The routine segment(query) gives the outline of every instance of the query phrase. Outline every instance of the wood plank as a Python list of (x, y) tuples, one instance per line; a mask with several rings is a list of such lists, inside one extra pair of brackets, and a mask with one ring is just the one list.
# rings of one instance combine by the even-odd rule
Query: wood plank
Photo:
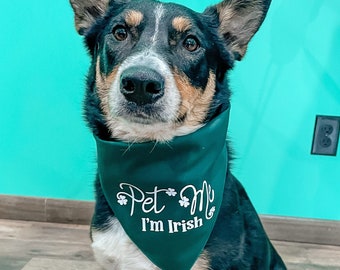
[(22, 268), (15, 268), (12, 262), (21, 262), (26, 263), (35, 257), (44, 258), (61, 259), (77, 261), (94, 261), (93, 254), (90, 245), (89, 230), (89, 226), (80, 225), (49, 223), (31, 222), (7, 220), (0, 220), (0, 258), (6, 258), (5, 262), (2, 261), (0, 265), (4, 267), (0, 269), (18, 270)]
[(91, 218), (93, 212), (94, 206), (94, 202), (86, 201), (57, 200), (53, 199), (46, 199), (46, 221), (49, 222), (65, 223), (80, 224), (90, 224)]
[(30, 260), (28, 259), (23, 259), (17, 258), (13, 259), (13, 258), (0, 255), (0, 269), (3, 270), (19, 270), (23, 268), (27, 263)]
[(272, 241), (274, 246), (282, 257), (283, 260), (289, 265), (288, 269), (340, 269), (340, 246), (321, 245), (302, 243), (292, 242), (276, 241)]
[(78, 244), (86, 244), (86, 245), (90, 243), (89, 236), (89, 226), (84, 225), (66, 224), (53, 223), (31, 222), (20, 221), (10, 220), (0, 220), (0, 239), (28, 241), (51, 242), (73, 243)]
[(311, 219), (307, 219), (287, 217), (269, 216), (261, 216), (261, 220), (270, 239), (277, 240), (296, 242), (311, 243), (318, 244), (333, 245), (340, 246), (340, 222), (338, 221), (323, 220)]
[(318, 265), (302, 264), (289, 263), (286, 265), (288, 270), (339, 270), (339, 267), (335, 267), (323, 266)]
[(86, 270), (100, 270), (103, 269), (99, 267), (97, 263), (93, 262), (87, 262), (79, 261), (54, 259), (42, 258), (34, 258), (21, 270), (62, 270), (66, 269), (67, 270), (79, 270), (77, 269)]
[(51, 222), (81, 224), (90, 224), (94, 206), (94, 202), (90, 201), (82, 201), (58, 199), (28, 197), (16, 196), (0, 195), (0, 219), (24, 220), (28, 221)]
[(21, 220), (36, 221), (42, 221), (42, 222), (46, 221), (45, 212), (45, 200), (47, 199), (41, 198), (34, 198), (28, 197), (14, 196), (0, 195), (0, 218), (5, 219)]
[(24, 261), (28, 261), (35, 257), (60, 258), (69, 260), (90, 261), (94, 261), (93, 254), (91, 249), (90, 244), (84, 245), (85, 244), (80, 244), (56, 242), (57, 243), (49, 242), (41, 242), (37, 240), (35, 241), (10, 240), (2, 239), (0, 245), (1, 253), (1, 257), (5, 257), (11, 260), (15, 261), (19, 260)]
[[(9, 270), (21, 270), (25, 266), (24, 270), (42, 270), (47, 269), (56, 270), (83, 269), (90, 269), (97, 270), (90, 244), (90, 240), (88, 234), (89, 226), (69, 224), (31, 222), (8, 220), (0, 220), (0, 269)], [(290, 270), (340, 270), (340, 246), (320, 245), (305, 243), (278, 241), (273, 241), (274, 245), (280, 254)]]

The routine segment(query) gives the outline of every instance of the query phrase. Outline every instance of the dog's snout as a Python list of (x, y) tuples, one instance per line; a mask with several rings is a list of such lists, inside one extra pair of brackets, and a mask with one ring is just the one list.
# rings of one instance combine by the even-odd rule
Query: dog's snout
[(122, 73), (120, 80), (120, 89), (121, 93), (125, 96), (126, 100), (134, 102), (138, 105), (150, 104), (155, 102), (164, 95), (164, 80), (162, 76), (156, 71), (147, 67), (133, 67), (129, 68)]

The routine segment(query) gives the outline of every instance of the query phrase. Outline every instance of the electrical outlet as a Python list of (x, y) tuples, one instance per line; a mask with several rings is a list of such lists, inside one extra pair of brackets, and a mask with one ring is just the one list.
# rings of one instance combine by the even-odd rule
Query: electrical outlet
[(325, 116), (317, 115), (315, 123), (313, 140), (311, 153), (317, 155), (327, 155), (336, 156), (338, 144), (339, 136), (340, 121), (340, 117), (334, 116)]

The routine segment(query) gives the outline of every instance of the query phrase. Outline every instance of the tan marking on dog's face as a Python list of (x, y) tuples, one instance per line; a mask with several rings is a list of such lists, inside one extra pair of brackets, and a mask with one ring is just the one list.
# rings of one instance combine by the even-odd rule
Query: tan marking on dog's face
[(191, 21), (187, 18), (183, 17), (175, 17), (172, 22), (172, 25), (175, 30), (179, 32), (185, 32), (189, 30), (192, 26), (192, 25)]
[(179, 109), (179, 113), (178, 118), (185, 116), (183, 126), (196, 126), (202, 123), (206, 117), (212, 101), (215, 91), (216, 81), (216, 77), (214, 73), (210, 72), (207, 85), (205, 89), (201, 89), (193, 87), (190, 83), (188, 78), (183, 74), (175, 71), (174, 75), (176, 83), (180, 93), (181, 97), (181, 105)]
[(107, 76), (105, 76), (101, 73), (100, 68), (100, 57), (97, 58), (96, 69), (96, 83), (98, 95), (100, 100), (101, 108), (102, 109), (104, 113), (106, 118), (111, 115), (110, 111), (109, 100), (109, 92), (112, 84), (116, 77), (118, 69), (118, 67), (115, 67), (111, 73)]
[(143, 15), (140, 11), (133, 10), (129, 10), (126, 14), (125, 16), (125, 20), (128, 26), (132, 27), (136, 27), (139, 26), (142, 21), (144, 16)]

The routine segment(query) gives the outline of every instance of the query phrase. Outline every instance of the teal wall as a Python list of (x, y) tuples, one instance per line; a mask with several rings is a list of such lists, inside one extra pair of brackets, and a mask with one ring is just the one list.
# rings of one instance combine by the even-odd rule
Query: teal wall
[[(231, 75), (231, 84), (234, 92), (230, 132), (237, 158), (234, 162), (234, 172), (244, 184), (259, 213), (340, 220), (340, 153), (335, 157), (310, 155), (314, 123), (316, 114), (340, 115), (340, 1), (336, 0), (274, 0), (264, 26), (251, 43), (244, 61), (237, 64)], [(0, 115), (1, 119), (0, 134), (0, 194), (7, 194), (87, 200), (93, 199), (92, 183), (95, 171), (95, 153), (94, 142), (82, 119), (83, 80), (87, 70), (89, 59), (83, 49), (82, 41), (73, 28), (73, 15), (67, 1), (22, 1), (14, 0), (2, 2), (0, 57)], [(212, 0), (192, 1), (191, 6), (199, 11)]]

